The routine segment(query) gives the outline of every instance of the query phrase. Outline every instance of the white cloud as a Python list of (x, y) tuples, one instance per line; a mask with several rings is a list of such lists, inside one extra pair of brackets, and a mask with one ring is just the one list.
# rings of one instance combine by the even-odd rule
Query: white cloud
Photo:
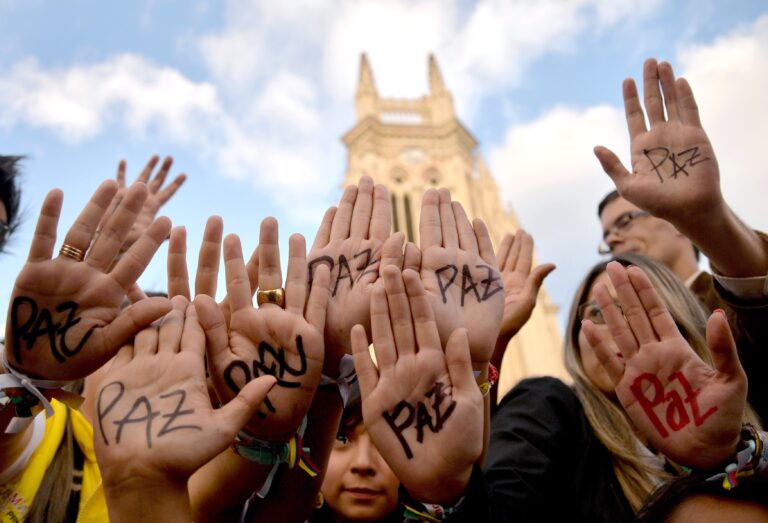
[(161, 67), (141, 57), (126, 54), (114, 57), (103, 63), (50, 70), (44, 69), (33, 60), (22, 61), (11, 68), (0, 80), (0, 98), (4, 109), (0, 117), (0, 123), (11, 125), (21, 122), (31, 126), (51, 129), (63, 139), (73, 143), (98, 134), (108, 124), (117, 123), (140, 133), (155, 125), (174, 139), (188, 140), (201, 118), (209, 118), (220, 110), (215, 87), (206, 83), (194, 83), (173, 69)]
[(305, 134), (318, 130), (320, 123), (320, 114), (316, 107), (317, 99), (317, 94), (313, 85), (306, 79), (287, 71), (280, 71), (267, 83), (257, 100), (253, 116), (255, 124), (270, 125), (280, 125), (293, 131), (298, 131)]

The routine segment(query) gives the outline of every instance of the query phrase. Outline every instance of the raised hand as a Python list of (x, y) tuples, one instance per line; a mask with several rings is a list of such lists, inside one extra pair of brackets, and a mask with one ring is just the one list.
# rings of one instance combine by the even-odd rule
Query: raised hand
[[(163, 185), (173, 163), (173, 157), (167, 156), (163, 161), (156, 175), (149, 181), (159, 160), (159, 156), (153, 155), (135, 181), (147, 184), (148, 194), (143, 206), (126, 238), (121, 252), (125, 252), (147, 229), (154, 220), (159, 210), (176, 192), (186, 180), (186, 174), (180, 174), (170, 183), (163, 188)], [(114, 210), (124, 196), (127, 189), (126, 180), (126, 160), (121, 160), (118, 165), (116, 180), (118, 184), (118, 190), (110, 210)], [(107, 212), (106, 217), (110, 216), (112, 212)]]
[(388, 192), (383, 185), (374, 185), (370, 177), (361, 177), (358, 187), (350, 186), (345, 189), (338, 209), (332, 207), (326, 212), (308, 257), (311, 283), (316, 277), (317, 268), (322, 265), (329, 266), (331, 277), (330, 288), (331, 292), (325, 328), (326, 348), (328, 352), (325, 374), (338, 375), (338, 362), (344, 353), (351, 353), (350, 330), (356, 324), (361, 324), (370, 332), (370, 292), (379, 275), (381, 268), (391, 263), (401, 264), (403, 235), (399, 234), (390, 237), (391, 225), (391, 208)]
[[(64, 242), (66, 253), (52, 259), (63, 198), (62, 191), (53, 190), (46, 196), (37, 225), (27, 261), (16, 280), (12, 294), (6, 331), (6, 350), (10, 365), (33, 377), (56, 380), (72, 380), (84, 377), (103, 365), (137, 332), (170, 310), (170, 302), (163, 298), (153, 298), (140, 301), (121, 312), (120, 307), (128, 290), (133, 286), (170, 230), (170, 220), (162, 217), (153, 222), (129, 250), (110, 270), (147, 197), (147, 190), (143, 183), (135, 184), (128, 189), (112, 216), (107, 220), (97, 240), (92, 243), (97, 226), (117, 191), (116, 182), (108, 181), (101, 184), (66, 235)], [(77, 260), (87, 251), (84, 261)]]
[(637, 267), (625, 268), (617, 262), (611, 262), (606, 269), (617, 294), (617, 305), (604, 284), (595, 285), (595, 295), (611, 334), (602, 332), (589, 320), (584, 321), (582, 327), (585, 336), (616, 388), (616, 395), (633, 423), (657, 449), (678, 463), (705, 470), (721, 465), (735, 452), (738, 441), (746, 402), (747, 383), (725, 315), (720, 311), (714, 312), (707, 323), (707, 342), (715, 367), (710, 367), (695, 353), (679, 331), (674, 320), (643, 271)]
[(368, 341), (364, 328), (358, 324), (352, 331), (353, 354), (361, 391), (363, 415), (366, 429), (384, 458), (414, 499), (421, 502), (454, 505), (462, 495), (470, 479), (472, 467), (481, 455), (484, 411), (482, 397), (473, 376), (466, 330), (460, 329), (451, 334), (444, 352), (435, 320), (435, 315), (418, 273), (409, 269), (402, 273), (395, 266), (383, 269), (384, 283), (375, 285), (371, 299), (371, 317), (374, 345), (378, 369), (371, 360), (368, 349)]
[(441, 339), (445, 345), (452, 332), (458, 328), (467, 328), (473, 364), (480, 368), (489, 362), (497, 340), (504, 307), (504, 290), (487, 228), (480, 219), (470, 223), (461, 205), (457, 202), (452, 202), (448, 189), (429, 189), (423, 196), (420, 220), (421, 278), (434, 310)]
[[(224, 240), (224, 254), (228, 296), (231, 315), (228, 329), (221, 310), (210, 296), (202, 295), (196, 296), (195, 305), (207, 336), (209, 370), (220, 399), (225, 402), (235, 397), (248, 381), (262, 375), (268, 374), (277, 377), (277, 384), (269, 394), (262, 407), (246, 426), (249, 433), (264, 440), (286, 440), (295, 434), (308, 410), (320, 379), (324, 356), (323, 334), (329, 290), (329, 272), (326, 266), (316, 268), (314, 283), (307, 299), (307, 269), (304, 238), (300, 235), (292, 235), (289, 241), (288, 273), (285, 288), (285, 309), (274, 303), (264, 303), (257, 309), (253, 307), (249, 281), (238, 236), (230, 235)], [(283, 283), (280, 267), (277, 221), (271, 217), (262, 221), (258, 252), (259, 260), (258, 285), (260, 290), (282, 289)]]
[(599, 145), (594, 151), (604, 170), (611, 178), (622, 197), (654, 215), (668, 220), (672, 223), (690, 221), (698, 214), (711, 212), (724, 204), (720, 188), (718, 164), (711, 144), (701, 124), (697, 105), (691, 87), (685, 79), (675, 79), (671, 65), (665, 62), (659, 64), (652, 58), (644, 63), (644, 103), (650, 129), (646, 125), (636, 86), (632, 79), (624, 80), (623, 93), (626, 116), (630, 137), (632, 172), (628, 171), (614, 153)]
[(521, 229), (514, 235), (508, 234), (504, 236), (500, 245), (497, 258), (504, 288), (504, 309), (499, 337), (507, 342), (520, 330), (530, 317), (536, 304), (538, 293), (543, 281), (555, 268), (554, 264), (541, 264), (532, 270), (534, 240), (531, 235)]
[(204, 364), (205, 334), (197, 319), (195, 309), (186, 298), (178, 296), (173, 299), (173, 309), (159, 323), (140, 332), (131, 343), (120, 349), (105, 377), (96, 401), (95, 448), (108, 500), (119, 500), (109, 504), (111, 514), (128, 487), (146, 484), (148, 489), (162, 489), (169, 484), (178, 485), (186, 495), (186, 481), (192, 473), (226, 448), (264, 400), (276, 380), (270, 376), (263, 376), (247, 384), (236, 399), (214, 410), (211, 405), (206, 388)]

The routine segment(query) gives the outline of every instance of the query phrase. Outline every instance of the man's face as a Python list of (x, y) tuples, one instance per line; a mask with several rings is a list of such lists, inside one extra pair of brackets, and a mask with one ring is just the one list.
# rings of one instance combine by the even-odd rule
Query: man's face
[(612, 255), (631, 253), (642, 254), (672, 267), (684, 248), (686, 239), (667, 221), (651, 216), (623, 198), (619, 197), (606, 205), (600, 217), (604, 240), (610, 249)]

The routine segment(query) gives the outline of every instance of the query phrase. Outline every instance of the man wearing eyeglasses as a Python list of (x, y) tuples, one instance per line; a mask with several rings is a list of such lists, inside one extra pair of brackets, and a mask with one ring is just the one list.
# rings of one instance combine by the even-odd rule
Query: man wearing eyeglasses
[[(723, 198), (720, 188), (719, 169), (712, 146), (700, 122), (698, 110), (690, 85), (682, 78), (676, 80), (670, 64), (650, 59), (644, 65), (644, 114), (634, 81), (625, 79), (623, 93), (630, 140), (632, 172), (627, 169), (613, 152), (601, 146), (595, 147), (595, 154), (617, 188), (602, 200), (598, 209), (604, 238), (599, 249), (602, 254), (638, 253), (664, 263), (695, 293), (710, 311), (719, 308), (725, 310), (738, 345), (741, 361), (750, 379), (749, 400), (764, 420), (768, 420), (768, 382), (763, 376), (768, 364), (768, 236), (752, 230), (741, 221)], [(714, 275), (700, 271), (698, 265), (698, 250), (708, 257)]]

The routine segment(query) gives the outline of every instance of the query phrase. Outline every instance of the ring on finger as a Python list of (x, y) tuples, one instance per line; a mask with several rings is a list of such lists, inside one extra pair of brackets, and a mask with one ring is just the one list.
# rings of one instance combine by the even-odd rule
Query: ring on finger
[(278, 289), (258, 290), (256, 295), (257, 299), (257, 303), (259, 307), (267, 303), (276, 305), (282, 308), (285, 306), (285, 292), (283, 288), (276, 288)]

